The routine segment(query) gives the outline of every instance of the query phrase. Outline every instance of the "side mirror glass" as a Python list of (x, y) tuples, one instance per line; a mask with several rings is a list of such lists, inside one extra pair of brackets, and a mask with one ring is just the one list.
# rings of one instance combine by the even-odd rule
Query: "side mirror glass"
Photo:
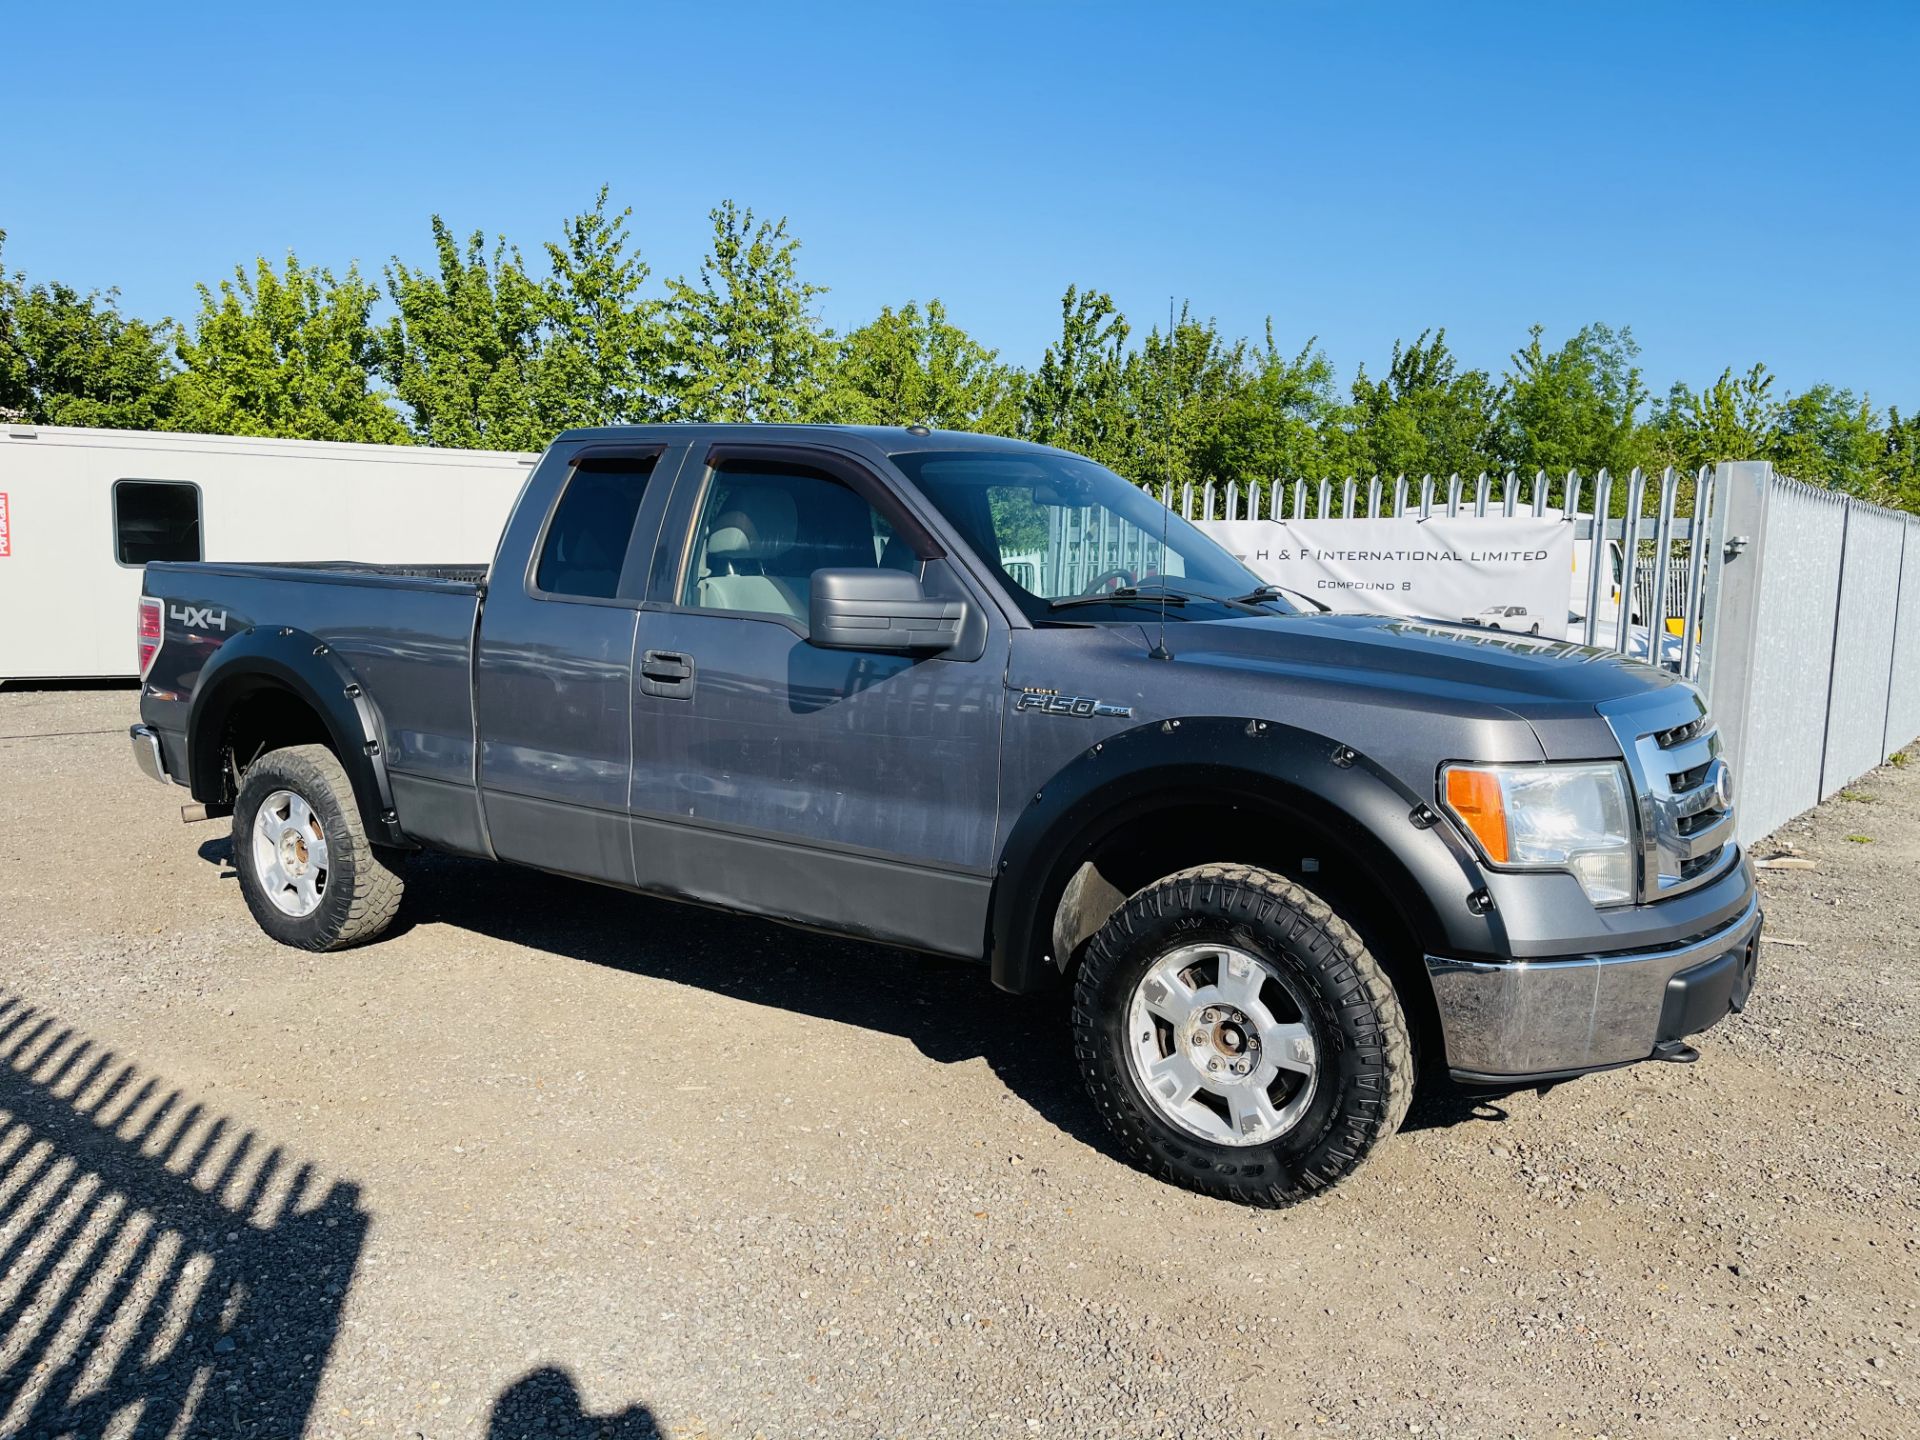
[(967, 611), (963, 600), (928, 598), (918, 577), (893, 569), (817, 569), (811, 577), (809, 643), (820, 648), (933, 654), (951, 649), (958, 642)]

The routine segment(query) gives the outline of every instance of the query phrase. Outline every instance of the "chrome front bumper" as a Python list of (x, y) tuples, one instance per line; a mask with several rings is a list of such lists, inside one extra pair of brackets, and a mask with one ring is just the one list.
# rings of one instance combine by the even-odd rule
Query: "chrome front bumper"
[(157, 733), (151, 727), (141, 724), (130, 726), (130, 736), (135, 760), (141, 771), (151, 779), (164, 783), (170, 782)]
[(1425, 957), (1442, 1025), (1449, 1070), (1459, 1079), (1493, 1081), (1555, 1078), (1647, 1059), (1662, 1042), (1682, 1038), (1663, 1031), (1689, 1024), (1697, 1034), (1702, 985), (1727, 996), (1706, 1025), (1743, 1006), (1754, 969), (1762, 917), (1756, 893), (1738, 918), (1709, 935), (1680, 946), (1653, 951), (1496, 963)]

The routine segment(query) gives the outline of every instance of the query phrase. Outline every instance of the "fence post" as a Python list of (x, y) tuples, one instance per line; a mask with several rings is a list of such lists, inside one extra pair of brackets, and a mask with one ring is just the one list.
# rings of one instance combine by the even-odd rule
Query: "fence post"
[(1708, 548), (1702, 609), (1704, 640), (1699, 683), (1719, 724), (1723, 750), (1738, 768), (1752, 724), (1754, 665), (1774, 468), (1768, 462), (1731, 462), (1715, 466), (1712, 512), (1704, 541)]

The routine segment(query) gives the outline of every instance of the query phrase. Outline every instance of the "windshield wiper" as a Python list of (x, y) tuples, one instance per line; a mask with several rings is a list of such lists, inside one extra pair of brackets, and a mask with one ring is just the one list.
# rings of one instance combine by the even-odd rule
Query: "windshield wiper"
[(1332, 607), (1309, 595), (1280, 585), (1268, 583), (1247, 594), (1233, 598), (1236, 602), (1251, 604), (1284, 596), (1289, 596), (1303, 601), (1323, 613), (1331, 613)]
[(1048, 607), (1050, 611), (1110, 603), (1132, 603), (1154, 605), (1182, 606), (1188, 603), (1189, 597), (1181, 592), (1160, 588), (1145, 590), (1137, 586), (1123, 586), (1112, 591), (1097, 594), (1068, 597), (1051, 601)]

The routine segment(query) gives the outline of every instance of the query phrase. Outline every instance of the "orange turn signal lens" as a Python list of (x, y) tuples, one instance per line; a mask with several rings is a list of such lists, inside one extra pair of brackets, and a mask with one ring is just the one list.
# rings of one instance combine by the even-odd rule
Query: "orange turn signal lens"
[(1445, 772), (1446, 802), (1448, 807), (1475, 835), (1490, 860), (1496, 863), (1506, 863), (1509, 858), (1509, 834), (1504, 808), (1503, 788), (1498, 773), (1464, 767), (1448, 767)]

